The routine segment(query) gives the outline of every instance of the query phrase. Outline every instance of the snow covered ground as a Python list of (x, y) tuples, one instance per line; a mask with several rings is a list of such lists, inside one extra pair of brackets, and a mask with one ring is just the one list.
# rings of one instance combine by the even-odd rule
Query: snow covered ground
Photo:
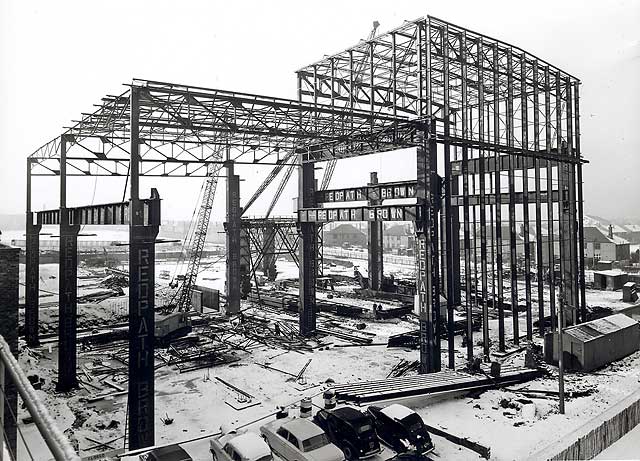
[[(315, 405), (322, 405), (321, 395), (329, 378), (339, 383), (383, 379), (401, 359), (417, 360), (418, 352), (381, 346), (359, 347), (335, 347), (343, 341), (327, 336), (326, 346), (313, 352), (297, 352), (261, 347), (250, 352), (235, 352), (241, 360), (233, 364), (181, 373), (173, 367), (163, 366), (156, 373), (156, 443), (165, 444), (202, 438), (183, 445), (196, 460), (210, 459), (207, 436), (216, 433), (222, 424), (246, 425), (249, 430), (257, 431), (260, 425), (269, 420), (278, 406), (295, 405), (305, 396), (313, 396)], [(595, 373), (566, 375), (567, 390), (593, 390), (592, 395), (567, 400), (565, 416), (558, 413), (556, 399), (523, 397), (515, 392), (504, 390), (487, 391), (476, 398), (461, 396), (442, 400), (411, 399), (401, 402), (414, 408), (428, 423), (491, 447), (492, 460), (524, 459), (544, 446), (564, 436), (635, 390), (640, 393), (640, 351)], [(86, 449), (92, 446), (87, 437), (106, 442), (123, 435), (126, 416), (126, 395), (116, 396), (90, 404), (85, 398), (95, 393), (90, 389), (61, 395), (54, 392), (57, 364), (57, 349), (46, 345), (30, 354), (23, 350), (21, 361), (24, 368), (38, 373), (45, 381), (41, 395), (60, 426), (79, 446), (85, 455), (97, 453)], [(373, 334), (374, 343), (385, 342), (390, 335), (416, 329), (415, 321), (395, 320), (386, 322), (366, 321), (366, 332)], [(203, 261), (198, 283), (222, 290), (224, 286), (224, 259), (212, 258)], [(127, 303), (125, 296), (90, 305), (79, 305), (79, 311), (88, 321), (108, 321), (116, 309), (113, 303)], [(435, 458), (454, 460), (478, 459), (477, 454), (434, 436), (436, 447)], [(628, 305), (621, 302), (621, 292), (587, 290), (588, 305), (617, 308)], [(255, 396), (256, 405), (238, 411), (238, 395), (214, 378), (219, 377)], [(57, 293), (57, 265), (41, 265), (41, 288)], [(557, 377), (552, 370), (551, 376), (525, 384), (528, 389), (557, 390)], [(264, 364), (295, 374), (312, 358), (305, 375), (305, 383), (291, 382), (288, 375), (259, 366)], [(298, 277), (298, 270), (292, 261), (278, 260), (279, 279)], [(80, 294), (95, 290), (96, 279), (80, 279)], [(456, 363), (459, 368), (464, 364), (464, 349), (458, 336), (456, 342)], [(331, 273), (353, 276), (353, 268), (337, 265), (326, 269)], [(370, 301), (334, 297), (334, 301), (370, 307)], [(57, 317), (56, 306), (43, 306), (42, 318)], [(109, 358), (81, 353), (80, 364)], [(491, 319), (490, 333), (493, 344), (497, 344), (497, 319)], [(32, 424), (22, 425), (29, 440), (38, 438)], [(474, 334), (475, 354), (482, 354), (481, 333)], [(506, 359), (506, 363), (523, 364), (523, 354), (515, 354)], [(508, 312), (505, 322), (507, 337), (513, 333), (513, 320)], [(522, 312), (517, 321), (521, 335), (526, 329), (526, 316)], [(174, 263), (159, 261), (157, 271), (174, 269)], [(159, 419), (167, 415), (175, 420), (172, 425), (163, 425)], [(56, 295), (41, 298), (41, 304), (57, 302)], [(355, 328), (354, 320), (340, 319), (344, 326)], [(391, 454), (388, 450), (375, 460), (388, 458)], [(161, 288), (169, 281), (157, 279)], [(412, 270), (405, 267), (397, 267), (399, 272)], [(36, 446), (46, 453), (41, 441)], [(122, 440), (117, 440), (113, 446), (121, 446)]]

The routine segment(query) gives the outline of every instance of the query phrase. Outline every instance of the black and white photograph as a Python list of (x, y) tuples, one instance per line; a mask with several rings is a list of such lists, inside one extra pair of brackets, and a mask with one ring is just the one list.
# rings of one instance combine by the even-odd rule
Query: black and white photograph
[(640, 460), (640, 0), (397, 0), (261, 0), (0, 0), (0, 461), (471, 461)]

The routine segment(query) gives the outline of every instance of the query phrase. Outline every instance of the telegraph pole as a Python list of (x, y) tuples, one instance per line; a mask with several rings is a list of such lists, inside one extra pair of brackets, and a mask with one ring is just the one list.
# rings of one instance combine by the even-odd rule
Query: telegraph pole
[(559, 410), (560, 414), (565, 414), (564, 389), (564, 374), (563, 351), (563, 340), (564, 318), (565, 301), (564, 296), (564, 282), (561, 281), (559, 293), (559, 308), (558, 315), (559, 313), (558, 325), (559, 343), (558, 345), (559, 349), (558, 353), (559, 375)]

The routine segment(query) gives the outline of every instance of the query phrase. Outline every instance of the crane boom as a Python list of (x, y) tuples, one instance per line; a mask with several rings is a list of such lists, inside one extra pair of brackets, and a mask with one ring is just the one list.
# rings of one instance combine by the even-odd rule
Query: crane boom
[(285, 172), (285, 175), (279, 185), (265, 216), (267, 218), (269, 217), (272, 211), (279, 199), (295, 168), (295, 158), (294, 156), (291, 164)]
[(282, 169), (289, 160), (294, 156), (294, 152), (291, 151), (278, 161), (278, 165), (276, 165), (268, 175), (260, 186), (246, 204), (243, 209), (242, 214), (244, 215), (249, 208), (266, 189), (277, 176)]
[[(210, 164), (207, 168), (207, 175), (204, 186), (204, 190), (197, 218), (196, 225), (189, 241), (188, 254), (188, 264), (187, 269), (183, 283), (178, 293), (176, 306), (179, 311), (186, 311), (190, 309), (192, 293), (196, 282), (201, 259), (208, 230), (212, 208), (219, 177), (219, 173), (223, 165), (221, 164)], [(215, 160), (222, 160), (222, 150), (215, 155)]]

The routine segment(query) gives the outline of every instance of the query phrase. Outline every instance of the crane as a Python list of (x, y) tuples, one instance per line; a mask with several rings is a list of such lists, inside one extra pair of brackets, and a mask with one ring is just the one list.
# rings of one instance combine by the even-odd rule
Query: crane
[[(337, 159), (330, 159), (328, 162), (323, 174), (323, 176), (320, 187), (320, 190), (326, 190), (328, 187), (331, 179), (335, 170)], [(353, 80), (355, 81), (359, 80), (363, 70), (364, 64), (369, 55), (369, 53), (363, 57), (363, 59), (355, 63), (354, 70)], [(372, 40), (375, 36), (377, 30), (380, 24), (377, 20), (373, 22), (373, 27), (366, 41), (367, 42)]]
[[(202, 201), (201, 201), (195, 226), (190, 236), (187, 255), (188, 259), (187, 269), (181, 286), (174, 296), (175, 300), (177, 297), (176, 307), (178, 311), (186, 311), (190, 309), (192, 293), (196, 282), (203, 250), (209, 225), (212, 208), (219, 177), (219, 172), (223, 166), (222, 163), (213, 163), (208, 165), (207, 170), (207, 176), (203, 185)], [(222, 149), (214, 154), (214, 161), (222, 161)]]

